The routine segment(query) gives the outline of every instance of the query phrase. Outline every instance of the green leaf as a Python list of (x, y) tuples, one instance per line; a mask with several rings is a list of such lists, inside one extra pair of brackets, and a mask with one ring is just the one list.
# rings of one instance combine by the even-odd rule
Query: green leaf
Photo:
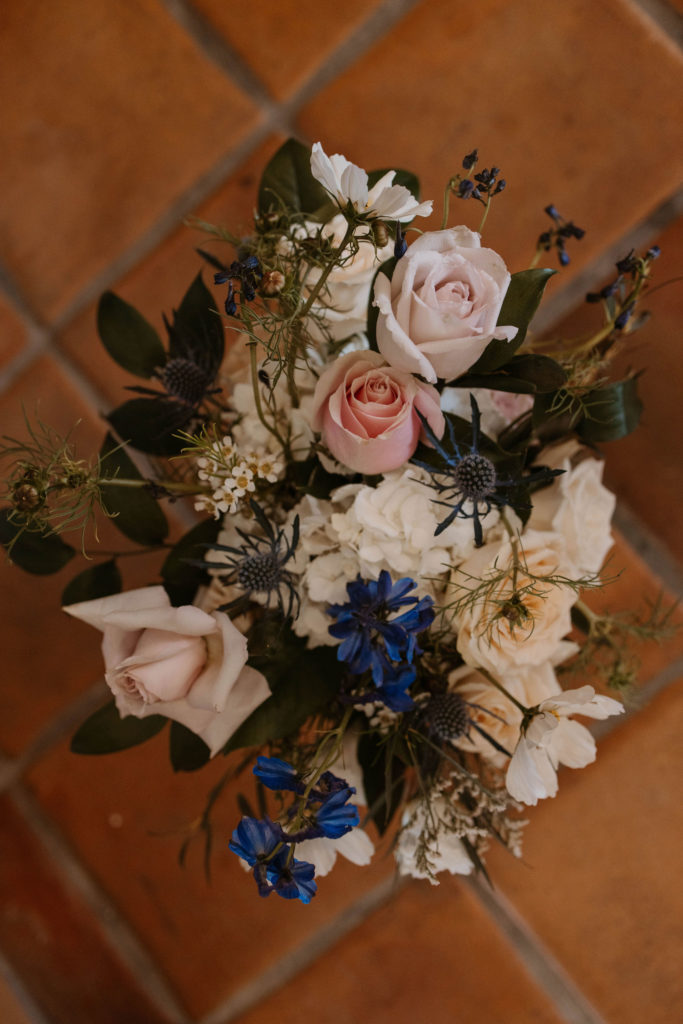
[(316, 455), (304, 460), (290, 463), (288, 467), (288, 475), (298, 490), (303, 494), (309, 494), (315, 497), (323, 499), (328, 498), (332, 490), (349, 482), (349, 477), (330, 473), (323, 467)]
[(109, 355), (124, 369), (140, 377), (149, 378), (157, 367), (162, 367), (166, 361), (166, 354), (161, 340), (156, 331), (138, 311), (111, 291), (106, 291), (99, 301), (97, 312), (97, 327), (100, 338)]
[(393, 185), (401, 185), (409, 190), (416, 200), (420, 200), (420, 184), (419, 180), (415, 174), (407, 170), (401, 169), (385, 168), (387, 169), (375, 170), (368, 173), (368, 186), (370, 190), (389, 170), (395, 170), (395, 175), (393, 181)]
[(195, 278), (184, 296), (178, 309), (174, 311), (172, 328), (169, 333), (169, 354), (171, 358), (189, 358), (195, 361), (200, 353), (203, 367), (206, 362), (214, 375), (223, 360), (225, 345), (225, 330), (220, 316), (216, 308), (216, 300), (203, 281), (200, 272)]
[(273, 691), (272, 695), (252, 713), (233, 735), (223, 749), (223, 754), (247, 746), (259, 746), (268, 741), (288, 736), (296, 731), (308, 717), (320, 711), (328, 705), (338, 691), (341, 679), (341, 670), (333, 648), (321, 647), (310, 650), (301, 647), (293, 649), (284, 662), (276, 658), (267, 663), (265, 659), (250, 659), (250, 663), (265, 674)]
[(405, 765), (399, 758), (394, 756), (389, 747), (389, 742), (382, 742), (380, 737), (372, 733), (365, 733), (359, 738), (357, 754), (363, 773), (363, 784), (369, 813), (381, 836), (385, 833), (401, 801), (402, 793), (401, 780), (405, 772)]
[(281, 205), (297, 213), (313, 214), (319, 209), (329, 203), (329, 195), (319, 182), (313, 177), (310, 167), (311, 150), (296, 139), (290, 138), (280, 148), (266, 166), (260, 183), (258, 195), (258, 211), (262, 216), (271, 211), (278, 212)]
[[(168, 534), (168, 524), (166, 518), (157, 501), (148, 491), (141, 487), (126, 487), (113, 484), (102, 484), (103, 503), (114, 524), (125, 536), (142, 545), (153, 545), (161, 543)], [(144, 479), (124, 450), (116, 442), (109, 432), (105, 438), (100, 454), (103, 477), (139, 480)]]
[(57, 572), (65, 566), (76, 554), (75, 548), (63, 541), (60, 536), (52, 532), (44, 533), (32, 532), (27, 529), (22, 531), (21, 523), (10, 520), (10, 509), (1, 509), (0, 514), (0, 542), (9, 552), (10, 560), (25, 571), (38, 575), (49, 575)]
[(138, 398), (127, 401), (109, 414), (107, 419), (119, 436), (138, 450), (151, 454), (165, 456), (178, 455), (186, 442), (173, 435), (187, 426), (192, 417), (192, 408), (174, 400), (161, 398)]
[(83, 571), (74, 578), (65, 588), (62, 595), (61, 603), (66, 606), (96, 599), (121, 592), (122, 584), (121, 575), (114, 559), (101, 563)]
[(378, 274), (382, 273), (391, 281), (398, 260), (394, 257), (380, 265), (373, 278), (369, 295), (368, 304), (366, 334), (369, 342), (370, 349), (374, 351), (379, 351), (377, 344), (376, 333), (376, 327), (380, 310), (374, 304), (374, 294), (375, 284)]
[(206, 743), (196, 734), (178, 722), (172, 720), (170, 731), (170, 759), (174, 771), (192, 772), (202, 768), (210, 759), (210, 750)]
[(513, 274), (499, 314), (497, 323), (501, 326), (514, 326), (518, 328), (517, 335), (509, 342), (503, 340), (493, 339), (477, 362), (471, 369), (471, 373), (488, 373), (506, 364), (524, 342), (529, 325), (539, 305), (548, 281), (557, 271), (546, 268), (536, 268)]
[(191, 604), (199, 587), (208, 583), (210, 578), (206, 571), (197, 566), (188, 564), (188, 560), (204, 559), (207, 553), (207, 547), (216, 541), (221, 528), (221, 520), (209, 519), (201, 522), (182, 537), (169, 553), (161, 568), (161, 573), (168, 596), (174, 606)]
[(567, 376), (565, 370), (550, 356), (529, 354), (515, 356), (500, 370), (490, 373), (482, 373), (470, 372), (457, 379), (451, 386), (462, 388), (483, 388), (523, 394), (537, 394), (555, 392), (565, 383)]
[(579, 436), (584, 440), (592, 442), (601, 442), (617, 440), (631, 433), (638, 426), (643, 406), (637, 392), (637, 377), (634, 376), (593, 390), (582, 399), (586, 412), (577, 429)]
[(117, 752), (143, 743), (161, 731), (169, 720), (159, 715), (153, 715), (142, 718), (131, 716), (121, 717), (113, 700), (88, 718), (80, 727), (72, 738), (70, 748), (73, 753), (88, 755), (99, 755)]

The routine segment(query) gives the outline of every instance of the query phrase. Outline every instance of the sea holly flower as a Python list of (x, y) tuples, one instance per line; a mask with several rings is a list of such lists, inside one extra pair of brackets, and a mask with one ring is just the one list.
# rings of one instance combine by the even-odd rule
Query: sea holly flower
[(555, 796), (558, 788), (557, 769), (560, 764), (581, 769), (596, 759), (595, 742), (589, 731), (581, 724), (569, 720), (569, 716), (577, 714), (596, 719), (602, 719), (625, 712), (623, 705), (611, 698), (596, 694), (592, 686), (584, 686), (543, 700), (538, 706), (530, 722), (525, 726), (507, 770), (506, 787), (513, 798), (527, 805), (535, 805), (539, 799)]
[(388, 171), (372, 188), (368, 188), (368, 175), (363, 169), (355, 165), (339, 154), (328, 156), (324, 151), (319, 141), (312, 146), (311, 161), (311, 172), (344, 211), (350, 203), (357, 214), (363, 215), (369, 219), (376, 218), (403, 222), (411, 220), (416, 216), (429, 216), (432, 211), (432, 200), (420, 204), (406, 187), (393, 184), (396, 171)]

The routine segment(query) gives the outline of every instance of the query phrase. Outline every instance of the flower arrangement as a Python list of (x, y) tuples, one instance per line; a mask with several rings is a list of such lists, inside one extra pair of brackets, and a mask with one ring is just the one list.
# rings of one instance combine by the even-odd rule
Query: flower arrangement
[[(667, 613), (657, 606), (641, 617), (597, 616), (582, 600), (583, 591), (601, 586), (615, 499), (603, 484), (599, 443), (624, 437), (638, 424), (637, 374), (611, 381), (609, 365), (643, 319), (638, 308), (659, 250), (624, 256), (612, 283), (586, 298), (602, 312), (592, 336), (545, 343), (528, 330), (554, 270), (537, 266), (553, 250), (561, 267), (584, 232), (550, 206), (530, 267), (514, 275), (481, 238), (489, 210), (506, 185), (497, 167), (477, 171), (478, 153), (470, 152), (446, 186), (441, 230), (420, 231), (414, 221), (432, 214), (432, 201), (420, 201), (416, 177), (405, 171), (366, 172), (343, 158), (290, 140), (271, 159), (260, 183), (253, 232), (243, 239), (208, 223), (201, 255), (226, 295), (220, 312), (199, 274), (166, 324), (167, 344), (140, 313), (109, 291), (98, 304), (98, 335), (114, 362), (145, 383), (108, 416), (109, 430), (98, 454), (88, 461), (45, 423), (28, 424), (28, 440), (4, 439), (7, 505), (0, 514), (0, 537), (15, 564), (38, 575), (58, 571), (77, 553), (62, 534), (76, 530), (92, 562), (66, 586), (64, 611), (101, 631), (106, 681), (114, 698), (78, 728), (71, 749), (89, 755), (125, 750), (168, 728), (173, 769), (195, 772), (216, 756), (246, 752), (225, 778), (252, 765), (258, 812), (245, 799), (228, 846), (252, 872), (259, 893), (309, 902), (339, 854), (362, 866), (370, 861), (377, 836), (389, 835), (400, 873), (436, 882), (438, 873), (483, 871), (486, 848), (493, 838), (520, 856), (523, 806), (557, 795), (559, 765), (582, 769), (596, 758), (595, 739), (575, 717), (602, 719), (621, 713), (624, 704), (584, 683), (589, 664), (597, 686), (626, 690), (635, 671), (627, 640), (655, 637), (666, 628)], [(118, 553), (98, 554), (97, 517), (104, 515), (140, 552), (159, 551), (159, 585), (123, 592)], [(196, 525), (171, 543), (164, 502), (191, 504)], [(453, 203), (482, 207), (478, 230), (449, 225)], [(211, 808), (217, 787), (196, 827), (210, 841)]]

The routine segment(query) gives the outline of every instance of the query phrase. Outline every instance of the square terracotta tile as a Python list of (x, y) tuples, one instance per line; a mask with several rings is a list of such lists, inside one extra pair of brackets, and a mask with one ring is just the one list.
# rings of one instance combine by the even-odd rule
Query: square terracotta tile
[[(189, 226), (181, 225), (157, 250), (112, 287), (114, 292), (138, 309), (157, 330), (166, 345), (167, 336), (163, 326), (162, 311), (168, 315), (180, 302), (184, 293), (200, 269), (207, 287), (213, 290), (211, 268), (196, 254), (195, 247), (202, 247), (222, 258), (232, 260), (235, 254), (230, 246), (210, 240), (205, 233)], [(258, 148), (216, 193), (198, 209), (196, 216), (205, 222), (222, 226), (239, 235), (246, 234), (253, 229), (253, 215), (260, 177), (265, 165), (283, 140), (274, 136)], [(115, 407), (132, 396), (122, 388), (142, 382), (117, 366), (106, 352), (96, 334), (96, 304), (87, 308), (61, 332), (58, 343)], [(217, 309), (222, 313), (225, 289), (215, 289)], [(226, 343), (234, 333), (226, 328)]]
[[(65, 882), (38, 838), (8, 796), (0, 797), (0, 904), (0, 948), (49, 1024), (163, 1024), (164, 1019), (150, 1003), (106, 941), (91, 911)], [(0, 1008), (3, 1024), (28, 1024), (28, 1017), (0, 990)]]
[(683, 827), (678, 781), (682, 771), (680, 735), (683, 724), (683, 686), (676, 683), (630, 721), (623, 724), (598, 744), (597, 763), (579, 771), (562, 770), (558, 796), (530, 810), (523, 865), (493, 850), (488, 862), (493, 878), (606, 1020), (629, 1024), (668, 1024), (675, 1019), (683, 996), (679, 966), (683, 904), (677, 878)]
[(195, 6), (264, 82), (277, 99), (288, 97), (314, 73), (379, 4), (379, 0), (349, 0), (342, 6), (335, 7), (312, 0), (297, 2), (290, 0), (269, 0), (250, 7), (247, 15), (240, 16), (219, 0), (197, 0)]
[(0, 171), (0, 231), (4, 239), (3, 257), (21, 288), (39, 314), (49, 320), (62, 311), (81, 289), (148, 229), (182, 193), (234, 147), (257, 122), (258, 115), (253, 103), (210, 62), (157, 1), (145, 0), (113, 5), (103, 0), (73, 0), (45, 6), (32, 1), (4, 8), (0, 63), (0, 88), (7, 101), (0, 136), (4, 157)]
[(30, 1020), (25, 1011), (17, 996), (6, 979), (0, 976), (0, 1018), (6, 1024), (31, 1024)]
[(42, 805), (56, 821), (79, 856), (141, 938), (193, 1016), (202, 1016), (277, 962), (394, 871), (391, 859), (378, 854), (370, 867), (360, 868), (340, 858), (331, 874), (320, 881), (317, 895), (309, 906), (275, 897), (259, 899), (253, 878), (242, 869), (236, 856), (228, 850), (228, 841), (241, 816), (235, 796), (241, 791), (254, 803), (251, 770), (230, 784), (215, 807), (213, 852), (210, 884), (203, 874), (203, 842), (196, 840), (189, 850), (184, 869), (178, 865), (178, 852), (191, 824), (202, 813), (209, 790), (228, 766), (222, 756), (197, 773), (173, 775), (168, 758), (166, 731), (144, 745), (117, 755), (78, 757), (62, 746), (38, 764), (31, 773), (30, 784)]
[[(419, 4), (399, 25), (304, 108), (299, 117), (300, 128), (311, 140), (321, 139), (327, 152), (341, 152), (364, 168), (408, 166), (422, 178), (423, 198), (434, 198), (437, 212), (430, 227), (440, 227), (442, 189), (465, 155), (478, 146), (482, 166), (499, 165), (508, 187), (495, 202), (482, 237), (485, 244), (499, 251), (513, 271), (528, 266), (539, 234), (551, 224), (543, 210), (549, 202), (587, 231), (585, 239), (572, 247), (572, 266), (550, 285), (554, 290), (678, 188), (682, 144), (679, 129), (678, 97), (683, 79), (681, 60), (673, 45), (635, 5), (615, 0), (570, 0), (553, 8), (552, 18), (543, 0), (490, 0), (455, 11), (449, 0)], [(482, 207), (474, 201), (453, 200), (451, 222), (478, 228)]]
[(559, 1017), (545, 995), (533, 984), (515, 953), (488, 918), (467, 886), (446, 876), (437, 889), (426, 882), (410, 884), (388, 904), (375, 913), (289, 984), (241, 1019), (242, 1024), (263, 1024), (276, 1018), (282, 1024), (295, 1024), (304, 1016), (314, 1017), (320, 1024), (355, 1024), (364, 1020), (391, 1021), (397, 1024), (452, 1024), (455, 1020), (483, 1024), (559, 1022)]

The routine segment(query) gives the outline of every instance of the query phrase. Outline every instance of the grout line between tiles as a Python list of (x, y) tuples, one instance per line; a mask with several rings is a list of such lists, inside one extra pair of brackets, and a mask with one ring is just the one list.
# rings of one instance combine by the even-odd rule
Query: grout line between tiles
[(665, 0), (631, 0), (634, 6), (641, 9), (677, 46), (683, 46), (683, 16)]
[(500, 892), (491, 890), (484, 882), (469, 878), (464, 881), (471, 889), (497, 928), (509, 941), (515, 954), (522, 962), (531, 976), (550, 999), (560, 1017), (568, 1024), (606, 1024), (604, 1019), (580, 990), (561, 965), (540, 940), (513, 906)]
[(228, 1024), (269, 997), (317, 960), (374, 912), (390, 900), (403, 884), (392, 877), (380, 883), (287, 955), (236, 991), (226, 1000), (202, 1018), (198, 1024)]
[(28, 990), (2, 953), (0, 951), (0, 976), (5, 982), (14, 996), (16, 1001), (24, 1012), (30, 1024), (51, 1024), (39, 1009), (33, 1000)]
[(18, 757), (4, 759), (0, 766), (0, 792), (16, 784), (19, 780), (31, 767), (77, 727), (88, 716), (101, 706), (110, 692), (104, 681), (100, 680), (55, 715), (28, 746), (24, 749)]
[(34, 798), (20, 783), (9, 790), (13, 801), (35, 833), (56, 868), (69, 886), (79, 894), (91, 911), (113, 953), (123, 962), (142, 990), (160, 1012), (166, 1015), (172, 1024), (190, 1024), (190, 1019), (183, 1009), (165, 977), (148, 951), (82, 864), (54, 823), (45, 813)]

